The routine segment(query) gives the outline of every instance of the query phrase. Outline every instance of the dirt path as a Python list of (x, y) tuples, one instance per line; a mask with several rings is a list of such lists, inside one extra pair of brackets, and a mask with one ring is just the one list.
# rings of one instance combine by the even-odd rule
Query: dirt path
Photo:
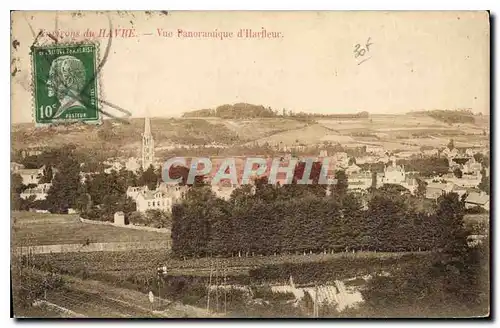
[(52, 303), (56, 304), (67, 309), (84, 315), (91, 318), (101, 317), (116, 318), (172, 318), (195, 317), (211, 317), (215, 315), (203, 309), (192, 306), (181, 304), (164, 299), (159, 300), (156, 296), (154, 304), (150, 303), (148, 295), (137, 291), (112, 286), (103, 282), (92, 280), (83, 280), (70, 276), (63, 276), (67, 282), (65, 290), (53, 292), (47, 295), (47, 300)]

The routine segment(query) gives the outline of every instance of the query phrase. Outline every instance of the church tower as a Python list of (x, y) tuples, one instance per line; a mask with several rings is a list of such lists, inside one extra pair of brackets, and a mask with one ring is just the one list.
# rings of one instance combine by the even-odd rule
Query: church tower
[(153, 137), (151, 133), (150, 121), (149, 116), (145, 118), (144, 132), (142, 135), (142, 166), (143, 170), (147, 170), (150, 165), (154, 163), (154, 142)]

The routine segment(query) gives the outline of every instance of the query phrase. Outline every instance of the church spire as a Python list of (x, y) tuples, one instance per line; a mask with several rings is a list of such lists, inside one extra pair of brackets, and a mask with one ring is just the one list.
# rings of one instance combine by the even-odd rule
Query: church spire
[(152, 134), (151, 135), (150, 118), (146, 115), (144, 126), (144, 132), (142, 135), (142, 166), (143, 170), (147, 170), (154, 162), (154, 142)]
[(144, 135), (149, 135), (151, 134), (150, 123), (150, 118), (148, 117), (146, 117), (145, 120)]

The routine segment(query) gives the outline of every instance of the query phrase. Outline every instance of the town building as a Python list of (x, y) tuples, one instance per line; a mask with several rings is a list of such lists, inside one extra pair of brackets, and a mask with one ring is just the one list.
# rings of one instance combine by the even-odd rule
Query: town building
[(43, 153), (43, 148), (39, 147), (29, 147), (31, 148), (24, 149), (21, 151), (21, 155), (23, 159), (24, 158), (32, 156), (37, 156)]
[(110, 174), (113, 172), (118, 172), (124, 168), (124, 164), (123, 166), (120, 162), (114, 161), (116, 162), (112, 162), (108, 168), (104, 169), (104, 173), (109, 174)]
[(136, 204), (136, 210), (140, 212), (145, 212), (148, 210), (160, 210), (170, 212), (174, 203), (174, 198), (166, 192), (157, 190), (152, 191), (147, 190), (139, 193), (135, 200)]
[(426, 196), (424, 196), (428, 199), (436, 200), (441, 196), (452, 191), (453, 189), (453, 184), (451, 183), (428, 183), (426, 187)]
[(129, 186), (127, 189), (126, 193), (127, 197), (129, 197), (133, 199), (135, 202), (135, 200), (139, 194), (139, 193), (147, 191), (149, 191), (148, 187), (146, 186)]
[(373, 177), (371, 172), (369, 171), (364, 171), (366, 172), (362, 172), (352, 173), (348, 178), (348, 189), (353, 190), (366, 190), (372, 186), (373, 182)]
[(469, 148), (468, 147), (465, 151), (465, 155), (471, 157), (473, 156), (475, 152), (474, 151), (473, 149)]
[(319, 156), (320, 158), (327, 157), (328, 155), (328, 154), (327, 150), (322, 149), (321, 151), (320, 149)]
[(441, 156), (447, 158), (449, 163), (449, 164), (450, 167), (454, 167), (456, 164), (457, 163), (452, 160), (460, 155), (457, 149), (455, 148), (451, 149), (451, 150), (447, 147), (441, 152)]
[(44, 167), (37, 169), (18, 169), (16, 173), (20, 175), (22, 179), (22, 183), (25, 185), (34, 184), (38, 184), (43, 174)]
[(449, 175), (449, 177), (445, 177), (446, 180), (455, 184), (462, 187), (466, 187), (471, 188), (476, 187), (480, 184), (482, 177), (481, 173), (471, 175), (469, 174), (463, 174), (461, 178), (456, 177), (452, 174)]
[(415, 178), (411, 178), (407, 176), (406, 176), (404, 181), (398, 184), (405, 188), (409, 190), (412, 194), (415, 194), (416, 190), (417, 190), (418, 186), (417, 180)]
[(17, 170), (24, 169), (24, 165), (19, 163), (13, 162), (10, 163), (10, 168), (11, 172), (17, 173), (15, 172), (19, 171)]
[(461, 166), (461, 171), (465, 174), (478, 174), (481, 172), (482, 168), (482, 164), (478, 162), (473, 158), (475, 157), (470, 157), (466, 163)]
[(26, 200), (34, 196), (34, 200), (45, 200), (47, 196), (49, 190), (52, 185), (51, 183), (45, 183), (41, 184), (38, 184), (36, 187), (25, 189), (20, 195), (21, 198)]
[(395, 161), (392, 161), (392, 165), (389, 165), (385, 166), (384, 171), (383, 183), (386, 184), (399, 184), (405, 182), (406, 177), (405, 170), (403, 165), (396, 165)]
[(124, 212), (120, 211), (116, 212), (115, 211), (114, 218), (114, 224), (117, 225), (125, 225), (125, 217)]
[(361, 172), (361, 167), (353, 163), (352, 164), (348, 166), (345, 170), (345, 172), (349, 177), (354, 174)]
[(171, 211), (172, 206), (181, 199), (188, 188), (187, 186), (171, 185), (161, 182), (154, 191), (145, 186), (128, 187), (126, 194), (136, 202), (136, 210), (140, 212), (145, 212), (154, 209), (166, 211)]
[(490, 197), (485, 192), (481, 191), (482, 192), (470, 192), (465, 200), (465, 207), (468, 209), (476, 207), (480, 207), (484, 209), (489, 211), (490, 203)]

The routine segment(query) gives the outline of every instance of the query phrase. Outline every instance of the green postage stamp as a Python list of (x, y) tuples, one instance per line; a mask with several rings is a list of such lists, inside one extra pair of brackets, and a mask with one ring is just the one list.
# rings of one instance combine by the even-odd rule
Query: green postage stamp
[(32, 51), (34, 114), (35, 124), (49, 124), (59, 122), (65, 122), (84, 121), (90, 123), (100, 123), (99, 102), (99, 86), (97, 72), (98, 45), (91, 43), (86, 44), (62, 44), (46, 46), (35, 46)]

